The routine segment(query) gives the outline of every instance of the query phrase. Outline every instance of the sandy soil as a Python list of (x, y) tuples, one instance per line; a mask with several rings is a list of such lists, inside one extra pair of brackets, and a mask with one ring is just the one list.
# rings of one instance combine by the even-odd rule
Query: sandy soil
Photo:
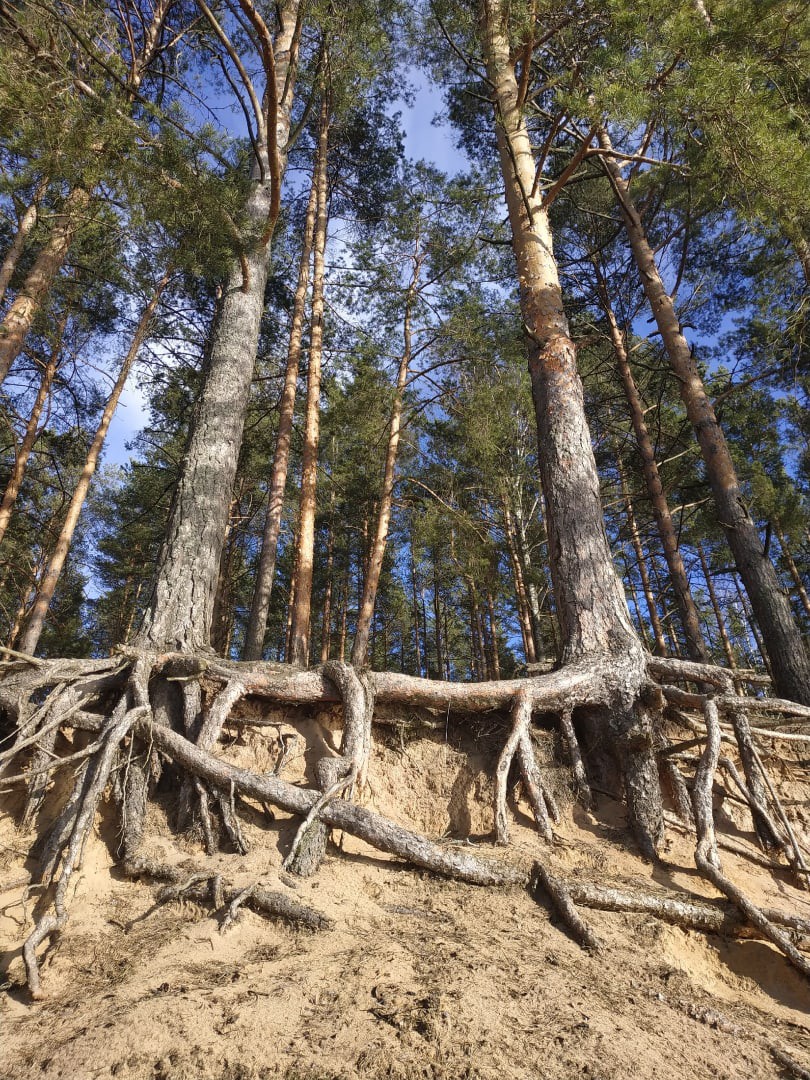
[[(140, 1080), (331, 1080), (339, 1078), (496, 1078), (619, 1080), (623, 1078), (773, 1078), (787, 1075), (771, 1054), (774, 1045), (810, 1068), (810, 987), (771, 947), (756, 941), (730, 942), (668, 926), (644, 916), (585, 912), (605, 947), (594, 955), (579, 949), (545, 908), (520, 889), (483, 889), (447, 882), (395, 863), (348, 837), (330, 854), (316, 878), (299, 883), (293, 894), (335, 918), (332, 932), (301, 932), (246, 911), (224, 935), (210, 911), (191, 903), (154, 907), (154, 887), (123, 880), (115, 871), (111, 811), (102, 815), (72, 892), (68, 930), (43, 967), (47, 1001), (33, 1006), (22, 989), (21, 945), (36, 903), (12, 887), (0, 895), (0, 943), (4, 991), (0, 996), (0, 1076)], [(490, 847), (492, 774), (499, 737), (495, 724), (475, 739), (455, 733), (377, 746), (371, 770), (370, 805), (451, 844), (472, 841), (481, 853), (526, 864), (541, 853), (569, 875), (712, 895), (694, 871), (688, 837), (672, 836), (664, 868), (653, 869), (633, 855), (617, 803), (602, 797), (595, 816), (567, 806), (551, 852), (531, 828), (525, 805), (517, 803), (509, 850)], [(280, 816), (271, 822), (258, 806), (244, 813), (252, 851), (245, 857), (224, 854), (206, 861), (194, 839), (174, 836), (169, 826), (172, 794), (151, 809), (149, 854), (191, 867), (214, 864), (233, 882), (289, 889), (277, 876), (296, 824)], [(724, 867), (756, 900), (810, 916), (810, 897), (743, 857), (725, 854)], [(271, 768), (278, 750), (275, 728), (243, 734), (223, 753), (259, 769)], [(0, 823), (0, 886), (20, 875), (30, 839), (14, 832), (10, 800)], [(309, 722), (285, 777), (304, 780), (323, 743), (324, 727)], [(718, 823), (743, 843), (750, 842), (750, 821), (743, 812), (720, 810)], [(796, 768), (779, 779), (801, 816), (809, 790)], [(559, 791), (564, 794), (565, 771), (554, 766), (550, 738), (545, 755)], [(58, 784), (42, 815), (49, 819), (63, 794)]]

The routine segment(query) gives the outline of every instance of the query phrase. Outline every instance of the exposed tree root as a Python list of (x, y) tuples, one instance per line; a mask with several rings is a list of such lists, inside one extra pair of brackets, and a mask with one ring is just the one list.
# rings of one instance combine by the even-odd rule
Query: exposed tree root
[(533, 864), (529, 887), (536, 893), (538, 886), (548, 895), (555, 909), (578, 943), (587, 949), (597, 950), (600, 946), (599, 940), (589, 926), (579, 914), (572, 899), (569, 887), (562, 879), (548, 870), (540, 861)]
[[(662, 658), (647, 658), (647, 676), (687, 685), (663, 684), (663, 695), (693, 731), (709, 735), (691, 783), (679, 767), (684, 750), (703, 742), (699, 737), (673, 747), (660, 746), (661, 689), (643, 681), (635, 700), (627, 698), (628, 678), (614, 682), (611, 659), (573, 665), (537, 678), (475, 684), (454, 684), (383, 672), (357, 673), (349, 664), (331, 663), (309, 673), (271, 664), (243, 664), (186, 655), (130, 652), (107, 661), (36, 661), (15, 657), (0, 663), (0, 706), (14, 725), (12, 746), (0, 752), (0, 769), (23, 763), (4, 783), (27, 782), (26, 821), (35, 820), (54, 770), (75, 766), (71, 790), (42, 844), (37, 885), (46, 886), (37, 920), (23, 950), (31, 996), (42, 996), (38, 948), (65, 928), (69, 882), (78, 866), (103, 792), (112, 784), (120, 814), (122, 867), (126, 873), (168, 882), (162, 901), (183, 896), (215, 906), (227, 928), (243, 906), (305, 925), (326, 926), (326, 917), (258, 884), (238, 890), (207, 870), (183, 879), (183, 871), (150, 864), (139, 856), (150, 790), (167, 761), (181, 778), (180, 821), (198, 819), (207, 851), (216, 850), (222, 829), (237, 852), (247, 851), (236, 796), (303, 818), (285, 864), (299, 874), (314, 873), (323, 858), (329, 829), (338, 829), (413, 865), (461, 881), (484, 886), (525, 886), (545, 892), (575, 938), (591, 949), (599, 943), (576, 906), (643, 912), (694, 930), (765, 937), (802, 973), (810, 976), (810, 962), (802, 953), (810, 937), (806, 921), (756, 907), (722, 872), (714, 828), (712, 790), (718, 768), (749, 805), (762, 845), (785, 853), (798, 876), (808, 878), (801, 847), (756, 749), (757, 729), (748, 719), (756, 712), (807, 719), (810, 709), (774, 699), (739, 698), (725, 670)], [(585, 763), (572, 722), (573, 709), (603, 710), (625, 761), (625, 782), (630, 808), (644, 818), (643, 834), (654, 844), (661, 813), (654, 763), (657, 758), (685, 828), (692, 817), (697, 834), (696, 865), (732, 905), (704, 903), (678, 897), (642, 896), (564, 879), (539, 861), (531, 870), (483, 859), (468, 850), (443, 846), (376, 813), (352, 799), (366, 786), (375, 701), (446, 712), (511, 711), (511, 726), (495, 772), (494, 820), (497, 843), (508, 843), (507, 789), (510, 765), (516, 759), (539, 832), (548, 841), (559, 812), (537, 764), (531, 733), (532, 712), (556, 715), (569, 753), (574, 787), (585, 806), (593, 802)], [(339, 753), (316, 763), (317, 791), (288, 784), (275, 772), (261, 775), (225, 761), (215, 753), (235, 705), (246, 695), (284, 703), (343, 702), (344, 724)], [(90, 746), (60, 756), (56, 739), (61, 728), (83, 729), (97, 734)], [(727, 731), (734, 734), (744, 775), (719, 750)]]
[(304, 877), (310, 876), (316, 872), (324, 856), (327, 842), (327, 828), (319, 816), (322, 809), (330, 799), (344, 793), (350, 798), (356, 784), (359, 789), (365, 786), (371, 749), (371, 731), (374, 703), (374, 691), (366, 674), (358, 674), (351, 665), (333, 660), (323, 666), (324, 675), (336, 685), (343, 701), (344, 719), (343, 732), (339, 758), (321, 758), (316, 769), (319, 786), (324, 795), (307, 815), (295, 838), (292, 848), (284, 864), (285, 868)]
[(324, 914), (277, 890), (270, 890), (257, 882), (241, 889), (224, 885), (221, 875), (207, 870), (196, 871), (190, 875), (179, 868), (134, 858), (126, 869), (130, 877), (145, 877), (167, 883), (159, 891), (156, 898), (158, 905), (186, 898), (201, 903), (211, 902), (220, 919), (220, 931), (223, 932), (235, 923), (240, 907), (246, 906), (266, 917), (282, 919), (292, 925), (314, 930), (332, 930), (335, 922)]

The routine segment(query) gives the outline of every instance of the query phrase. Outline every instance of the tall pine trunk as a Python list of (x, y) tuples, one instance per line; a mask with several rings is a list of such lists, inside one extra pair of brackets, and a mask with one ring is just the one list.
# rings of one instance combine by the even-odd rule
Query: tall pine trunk
[(47, 189), (49, 182), (48, 177), (43, 177), (37, 185), (32, 197), (31, 201), (20, 216), (16, 232), (0, 266), (0, 303), (2, 303), (6, 291), (30, 236), (37, 223), (39, 211), (39, 204)]
[(307, 209), (298, 276), (293, 305), (285, 378), (279, 408), (278, 426), (268, 494), (267, 508), (259, 561), (244, 645), (243, 660), (256, 660), (261, 658), (270, 605), (289, 464), (290, 449), (294, 418), (297, 385), (301, 353), (306, 301), (315, 224), (319, 178), (326, 170), (326, 158), (316, 154)]
[(585, 415), (583, 391), (563, 303), (547, 210), (535, 185), (535, 165), (530, 138), (520, 109), (518, 87), (510, 54), (505, 0), (482, 0), (482, 35), (487, 75), (495, 97), (495, 128), (520, 286), (521, 311), (528, 338), (529, 367), (538, 433), (538, 444), (553, 585), (563, 640), (563, 662), (610, 659), (610, 677), (616, 691), (608, 719), (617, 760), (623, 773), (630, 816), (643, 849), (651, 855), (664, 835), (661, 797), (650, 719), (638, 699), (645, 675), (644, 651), (632, 624), (621, 585), (612, 562), (602, 514), (597, 470)]
[(47, 363), (44, 368), (37, 393), (23, 438), (16, 452), (14, 464), (0, 506), (0, 543), (7, 531), (29, 458), (40, 432), (39, 421), (46, 402), (49, 396), (54, 376), (61, 358), (62, 342), (68, 315), (66, 310), (59, 322), (54, 343)]
[(49, 557), (45, 572), (39, 584), (35, 601), (27, 617), (20, 641), (20, 650), (29, 654), (35, 653), (43, 629), (46, 616), (67, 558), (77, 524), (89, 490), (110, 425), (131, 369), (147, 335), (153, 316), (169, 278), (168, 272), (160, 281), (142, 313), (111, 393), (106, 403), (71, 500), (55, 546)]
[(0, 325), (0, 384), (4, 381), (12, 365), (22, 350), (25, 339), (49, 292), (64, 262), (75, 234), (89, 208), (90, 196), (86, 190), (76, 186), (67, 196), (59, 212), (55, 216), (46, 241), (36, 257), (33, 264)]
[(381, 493), (374, 535), (371, 544), (368, 568), (364, 581), (351, 657), (353, 664), (360, 667), (367, 666), (369, 636), (388, 537), (393, 499), (397, 455), (399, 446), (404, 395), (412, 352), (412, 309), (422, 263), (422, 258), (417, 249), (414, 264), (414, 273), (406, 296), (403, 329), (403, 351), (400, 359), (389, 425), (389, 431)]
[(317, 200), (316, 220), (313, 245), (313, 284), (305, 427), (302, 460), (302, 473), (297, 540), (297, 558), (294, 601), (291, 629), (290, 662), (303, 668), (309, 664), (312, 590), (314, 567), (314, 552), (320, 417), (320, 397), (324, 302), (324, 266), (328, 219), (327, 162), (329, 127), (329, 96), (323, 94), (319, 130)]
[(603, 287), (603, 306), (608, 322), (617, 368), (630, 412), (631, 421), (641, 461), (643, 476), (668, 570), (683, 629), (688, 654), (694, 661), (707, 662), (708, 654), (702, 631), (698, 612), (692, 596), (689, 580), (680, 551), (677, 532), (671, 515), (656, 461), (654, 447), (646, 424), (644, 406), (631, 370), (624, 337), (619, 327)]
[(619, 161), (612, 154), (613, 148), (606, 130), (601, 128), (598, 135), (605, 165), (618, 199), (634, 260), (673, 371), (677, 378), (681, 398), (699, 443), (715, 502), (717, 519), (724, 531), (767, 647), (776, 692), (781, 696), (810, 705), (810, 660), (788, 600), (781, 587), (773, 564), (764, 552), (759, 532), (747, 509), (731, 454), (688, 343), (682, 332), (672, 299), (663, 282), (640, 215), (634, 204)]
[(245, 207), (246, 236), (251, 238), (241, 258), (234, 258), (223, 286), (223, 293), (212, 329), (200, 397), (197, 404), (147, 610), (135, 642), (143, 647), (184, 651), (205, 650), (208, 646), (221, 555), (252, 381), (270, 259), (275, 208), (286, 161), (297, 56), (298, 0), (289, 0), (279, 11), (280, 24), (274, 41), (276, 94), (275, 135), (279, 158), (273, 165), (267, 145), (257, 147), (261, 159), (255, 161)]

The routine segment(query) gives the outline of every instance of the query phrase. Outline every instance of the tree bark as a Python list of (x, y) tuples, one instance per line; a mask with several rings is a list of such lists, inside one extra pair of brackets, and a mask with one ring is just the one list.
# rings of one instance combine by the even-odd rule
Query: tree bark
[(168, 272), (163, 276), (142, 313), (112, 391), (106, 403), (83, 468), (72, 497), (54, 549), (51, 554), (20, 640), (20, 648), (31, 656), (35, 653), (43, 628), (48, 609), (52, 600), (68, 554), (73, 537), (110, 425), (129, 374), (146, 337), (154, 314), (170, 276)]
[(68, 314), (66, 310), (59, 322), (53, 347), (47, 363), (43, 371), (37, 395), (26, 428), (23, 438), (15, 455), (15, 462), (0, 505), (0, 543), (6, 533), (20, 488), (30, 454), (40, 433), (39, 420), (50, 392), (54, 376), (61, 358), (62, 341)]
[(316, 155), (307, 209), (297, 283), (293, 306), (284, 385), (279, 406), (278, 426), (268, 494), (268, 500), (258, 568), (246, 633), (243, 660), (255, 660), (261, 658), (270, 604), (287, 479), (301, 351), (305, 310), (317, 204), (317, 195), (320, 172), (326, 170), (326, 162)]
[(253, 237), (241, 258), (234, 258), (224, 283), (222, 298), (212, 331), (203, 384), (170, 513), (167, 530), (147, 610), (135, 641), (142, 646), (190, 651), (207, 649), (221, 553), (255, 362), (279, 188), (286, 161), (298, 44), (297, 24), (299, 0), (289, 0), (279, 11), (280, 24), (274, 41), (276, 94), (275, 135), (279, 158), (274, 164), (267, 146), (259, 146), (260, 160), (255, 161), (246, 206), (247, 236)]
[(529, 368), (538, 432), (538, 443), (553, 584), (563, 641), (563, 663), (594, 656), (614, 658), (615, 699), (608, 719), (613, 743), (623, 774), (631, 820), (643, 850), (652, 855), (663, 835), (663, 811), (649, 717), (638, 701), (645, 670), (642, 646), (632, 624), (621, 585), (612, 562), (602, 514), (598, 475), (585, 415), (583, 391), (564, 307), (547, 209), (535, 186), (535, 164), (529, 135), (520, 110), (518, 87), (510, 55), (506, 8), (502, 0), (482, 0), (482, 36), (487, 74), (496, 102), (496, 134), (520, 287), (521, 308), (529, 345)]
[(700, 624), (699, 615), (692, 595), (688, 577), (681, 554), (677, 535), (659, 473), (652, 441), (645, 420), (644, 406), (632, 374), (624, 337), (619, 327), (603, 286), (603, 306), (607, 318), (618, 371), (628, 405), (646, 487), (663, 550), (683, 628), (688, 655), (697, 662), (708, 662), (708, 654)]
[(24, 250), (29, 236), (35, 228), (38, 218), (39, 204), (47, 189), (49, 182), (48, 177), (43, 177), (36, 186), (32, 199), (21, 215), (18, 224), (17, 230), (0, 267), (0, 304), (3, 301), (6, 291)]
[(764, 553), (759, 532), (746, 507), (731, 454), (688, 343), (682, 332), (672, 299), (665, 287), (639, 213), (632, 200), (628, 181), (623, 177), (620, 162), (612, 154), (613, 147), (606, 129), (600, 128), (598, 136), (604, 164), (617, 195), (630, 245), (642, 284), (679, 386), (680, 396), (699, 443), (715, 502), (718, 522), (724, 531), (767, 647), (776, 690), (778, 695), (810, 705), (810, 660), (788, 600), (781, 588), (773, 564)]
[(400, 359), (389, 425), (389, 433), (380, 499), (375, 531), (371, 544), (368, 570), (365, 576), (351, 656), (352, 663), (359, 668), (367, 666), (369, 635), (386, 547), (391, 515), (404, 395), (412, 352), (412, 310), (422, 264), (422, 258), (417, 240), (412, 279), (406, 294), (403, 327), (403, 351)]
[(290, 656), (291, 663), (304, 667), (309, 663), (312, 594), (320, 421), (320, 398), (324, 303), (324, 267), (328, 220), (327, 163), (330, 111), (328, 95), (324, 93), (321, 104), (319, 132), (316, 223), (313, 244), (313, 282), (305, 428), (302, 458), (302, 474), (297, 541), (297, 560)]
[(84, 188), (77, 186), (67, 196), (60, 211), (54, 218), (47, 240), (38, 254), (25, 280), (0, 325), (0, 384), (4, 381), (13, 363), (21, 351), (26, 337), (63, 264), (75, 234), (87, 211), (90, 203), (90, 195)]

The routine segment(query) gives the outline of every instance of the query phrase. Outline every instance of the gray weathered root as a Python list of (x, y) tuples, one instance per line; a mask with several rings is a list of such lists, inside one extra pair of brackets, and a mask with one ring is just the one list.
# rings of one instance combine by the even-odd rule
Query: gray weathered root
[(157, 905), (185, 899), (201, 903), (211, 903), (220, 922), (220, 931), (223, 932), (235, 923), (240, 909), (245, 905), (264, 917), (283, 920), (291, 925), (312, 930), (334, 930), (334, 920), (313, 908), (278, 890), (271, 890), (257, 882), (240, 889), (225, 884), (220, 874), (204, 869), (190, 873), (175, 866), (156, 864), (151, 861), (135, 858), (127, 865), (127, 874), (131, 877), (144, 877), (165, 883), (156, 896)]
[[(34, 999), (42, 995), (38, 950), (47, 939), (56, 939), (66, 926), (68, 884), (78, 866), (103, 793), (112, 786), (119, 812), (121, 866), (125, 873), (167, 882), (160, 902), (185, 897), (214, 906), (225, 929), (244, 907), (316, 929), (330, 925), (327, 917), (257, 883), (241, 890), (224, 883), (220, 874), (203, 869), (185, 878), (179, 869), (154, 866), (140, 856), (148, 799), (166, 764), (179, 774), (181, 818), (198, 820), (208, 852), (215, 851), (222, 830), (237, 853), (247, 851), (236, 796), (296, 815), (303, 820), (284, 865), (299, 874), (315, 873), (325, 853), (329, 830), (341, 830), (415, 866), (468, 883), (486, 886), (521, 886), (546, 895), (575, 938), (589, 949), (599, 942), (577, 907), (643, 912), (694, 930), (765, 937), (801, 972), (810, 976), (808, 923), (784, 913), (763, 910), (752, 903), (721, 870), (711, 799), (718, 768), (749, 806), (762, 846), (783, 853), (799, 880), (808, 880), (802, 849), (757, 751), (758, 730), (748, 719), (753, 712), (810, 720), (810, 710), (789, 702), (741, 698), (721, 668), (649, 657), (647, 675), (660, 681), (662, 690), (648, 682), (636, 704), (621, 703), (627, 714), (634, 710), (631, 751), (642, 764), (624, 775), (630, 804), (648, 801), (646, 835), (653, 837), (659, 817), (647, 756), (653, 741), (660, 743), (660, 691), (697, 737), (674, 746), (655, 747), (684, 827), (697, 832), (696, 865), (726, 899), (723, 905), (676, 895), (642, 895), (565, 879), (541, 859), (529, 870), (438, 844), (355, 802), (366, 785), (375, 701), (466, 713), (510, 709), (512, 722), (495, 771), (494, 835), (498, 844), (508, 843), (507, 789), (511, 764), (515, 760), (541, 836), (548, 842), (560, 814), (538, 768), (531, 736), (532, 712), (556, 713), (570, 755), (573, 783), (580, 801), (591, 807), (593, 796), (571, 716), (576, 707), (616, 709), (609, 663), (574, 666), (538, 678), (479, 684), (440, 683), (384, 672), (357, 673), (350, 665), (333, 663), (310, 673), (268, 664), (238, 664), (207, 658), (130, 652), (107, 661), (34, 661), (16, 656), (0, 663), (0, 706), (14, 724), (14, 744), (0, 754), (0, 775), (18, 762), (28, 766), (0, 780), (0, 786), (27, 783), (26, 826), (36, 821), (55, 769), (75, 767), (69, 794), (40, 846), (40, 873), (29, 887), (43, 889), (39, 916), (23, 948), (29, 988)], [(317, 763), (318, 791), (292, 786), (274, 772), (263, 775), (234, 766), (215, 753), (235, 705), (246, 695), (291, 703), (343, 702), (344, 728), (339, 753)], [(66, 729), (94, 732), (91, 744), (68, 755), (59, 752), (58, 735)], [(691, 781), (680, 769), (686, 750), (706, 742)], [(719, 748), (731, 735), (740, 752), (743, 776)]]

